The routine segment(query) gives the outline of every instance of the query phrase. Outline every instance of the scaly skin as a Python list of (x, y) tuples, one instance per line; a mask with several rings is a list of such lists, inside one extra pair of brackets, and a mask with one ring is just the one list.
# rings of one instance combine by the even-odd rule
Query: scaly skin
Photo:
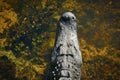
[(59, 26), (57, 30), (56, 39), (52, 55), (50, 68), (48, 76), (45, 77), (49, 77), (45, 79), (47, 80), (80, 80), (81, 78), (81, 70), (82, 58), (81, 53), (79, 49), (79, 46), (77, 34), (77, 27), (76, 18), (73, 13), (69, 12), (64, 13), (61, 17), (59, 22)]

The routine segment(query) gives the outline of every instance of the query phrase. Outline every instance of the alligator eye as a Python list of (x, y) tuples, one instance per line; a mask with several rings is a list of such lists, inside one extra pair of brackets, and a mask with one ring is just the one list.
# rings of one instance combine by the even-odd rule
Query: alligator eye
[(71, 18), (74, 19), (74, 17)]

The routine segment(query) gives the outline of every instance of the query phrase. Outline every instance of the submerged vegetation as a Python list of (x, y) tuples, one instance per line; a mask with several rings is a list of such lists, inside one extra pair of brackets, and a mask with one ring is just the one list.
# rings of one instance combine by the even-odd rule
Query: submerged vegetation
[(62, 13), (69, 11), (70, 11), (76, 14), (78, 25), (78, 33), (80, 45), (80, 49), (82, 52), (83, 59), (82, 72), (82, 79), (85, 80), (119, 80), (120, 78), (119, 73), (120, 75), (120, 34), (120, 26), (119, 28), (120, 20), (119, 22), (120, 14), (119, 6), (120, 2), (117, 0), (0, 0), (0, 80), (41, 80), (44, 74), (44, 72), (48, 65), (50, 60), (51, 52), (53, 48), (55, 39), (57, 24), (58, 26), (58, 21)]

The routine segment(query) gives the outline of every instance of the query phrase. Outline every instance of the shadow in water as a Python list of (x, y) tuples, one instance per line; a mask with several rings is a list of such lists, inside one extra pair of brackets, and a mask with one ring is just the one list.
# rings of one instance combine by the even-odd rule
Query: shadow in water
[(0, 80), (18, 80), (15, 78), (16, 68), (15, 69), (16, 65), (7, 58), (9, 57), (4, 56), (0, 56)]

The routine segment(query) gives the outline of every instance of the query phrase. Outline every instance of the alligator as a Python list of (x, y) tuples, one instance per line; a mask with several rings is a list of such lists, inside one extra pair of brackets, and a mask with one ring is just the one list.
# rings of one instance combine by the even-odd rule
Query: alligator
[(75, 15), (71, 12), (65, 12), (61, 17), (59, 21), (59, 23), (56, 34), (56, 38), (53, 50), (51, 57), (51, 61), (49, 69), (46, 76), (43, 80), (81, 80), (81, 70), (82, 60), (81, 51), (79, 49), (79, 45), (77, 33), (77, 23)]

